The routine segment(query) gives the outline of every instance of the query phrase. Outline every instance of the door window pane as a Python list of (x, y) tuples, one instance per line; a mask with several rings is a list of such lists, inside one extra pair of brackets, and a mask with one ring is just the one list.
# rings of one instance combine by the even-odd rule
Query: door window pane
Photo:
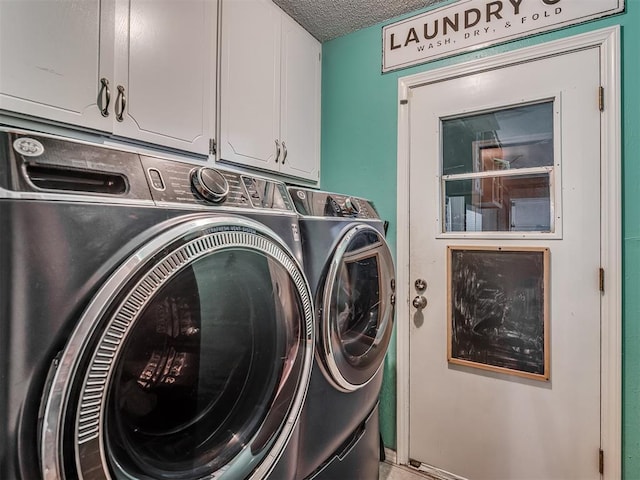
[(445, 180), (445, 232), (478, 231), (492, 232), (513, 231), (551, 232), (552, 221), (551, 194), (551, 171), (542, 173), (522, 174), (511, 176), (491, 176), (473, 179)]
[(502, 232), (509, 231), (554, 232), (554, 174), (553, 101), (526, 105), (461, 117), (442, 120), (442, 144), (443, 232)]

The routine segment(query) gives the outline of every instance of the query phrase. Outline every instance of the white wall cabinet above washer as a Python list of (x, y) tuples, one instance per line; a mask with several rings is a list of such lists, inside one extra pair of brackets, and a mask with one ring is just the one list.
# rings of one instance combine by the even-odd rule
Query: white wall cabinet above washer
[(222, 0), (221, 7), (220, 140), (219, 160), (270, 171), (315, 182), (319, 180), (320, 150), (321, 44), (270, 0)]
[(71, 0), (60, 2), (43, 0), (24, 2), (0, 2), (0, 110), (111, 133), (116, 136), (206, 155), (215, 131), (215, 81), (217, 0), (201, 0), (185, 2), (130, 0)]

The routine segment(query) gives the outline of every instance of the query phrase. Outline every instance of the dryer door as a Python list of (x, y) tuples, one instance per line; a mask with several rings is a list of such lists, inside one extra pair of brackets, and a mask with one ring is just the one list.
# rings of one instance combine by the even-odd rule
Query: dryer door
[(44, 409), (41, 451), (45, 479), (224, 479), (263, 478), (271, 470), (287, 442), (299, 414), (306, 391), (313, 358), (313, 317), (309, 288), (294, 257), (272, 232), (252, 221), (235, 218), (192, 218), (151, 239), (113, 274), (88, 306), (60, 359)]
[(367, 384), (381, 368), (392, 333), (395, 298), (394, 294), (395, 286), (393, 260), (384, 236), (370, 225), (356, 225), (346, 233), (337, 245), (327, 273), (323, 294), (319, 337), (321, 358), (325, 373), (336, 388), (347, 392), (356, 390)]

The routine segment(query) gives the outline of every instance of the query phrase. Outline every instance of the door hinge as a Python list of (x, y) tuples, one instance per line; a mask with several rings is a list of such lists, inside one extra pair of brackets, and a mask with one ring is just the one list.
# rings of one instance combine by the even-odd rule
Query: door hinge
[(599, 452), (599, 472), (600, 474), (604, 474), (604, 453), (602, 449), (600, 449)]
[(209, 154), (214, 155), (216, 154), (217, 145), (215, 139), (211, 138), (210, 137), (209, 144)]
[(601, 85), (599, 88), (598, 97), (598, 101), (599, 109), (602, 113), (604, 110), (604, 89)]
[(599, 271), (599, 288), (600, 292), (604, 293), (605, 289), (605, 272), (603, 268), (600, 268)]
[(408, 104), (408, 99), (401, 99), (400, 101), (400, 105), (404, 105)]

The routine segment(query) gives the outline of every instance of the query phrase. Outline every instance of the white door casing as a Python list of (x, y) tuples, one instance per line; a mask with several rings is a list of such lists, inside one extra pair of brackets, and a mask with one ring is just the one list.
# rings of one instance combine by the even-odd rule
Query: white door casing
[[(418, 102), (420, 87), (457, 77), (458, 85), (478, 79), (491, 79), (498, 82), (507, 78), (507, 69), (496, 72), (498, 68), (589, 47), (596, 50), (599, 63), (593, 67), (605, 92), (606, 106), (600, 117), (600, 138), (596, 140), (602, 159), (600, 175), (602, 198), (596, 198), (595, 208), (601, 211), (592, 213), (593, 218), (601, 217), (602, 225), (600, 237), (595, 246), (607, 279), (605, 292), (599, 300), (602, 320), (601, 331), (590, 342), (600, 341), (602, 359), (601, 372), (601, 445), (605, 453), (604, 478), (617, 478), (620, 474), (620, 273), (620, 204), (619, 193), (620, 175), (618, 61), (618, 28), (612, 28), (435, 71), (399, 79), (399, 98), (398, 207), (399, 240), (398, 245), (398, 297), (404, 299), (398, 306), (398, 462), (407, 464), (409, 457), (409, 433), (420, 427), (415, 421), (409, 421), (409, 371), (412, 366), (409, 360), (409, 333), (416, 331), (412, 324), (414, 309), (408, 304), (415, 294), (412, 284), (414, 279), (409, 270), (410, 263), (409, 236), (410, 216), (409, 178), (417, 178), (416, 172), (410, 171), (410, 134), (411, 106)], [(538, 404), (545, 398), (545, 392), (561, 389), (562, 374), (552, 369), (552, 379), (548, 386), (531, 387), (532, 381), (516, 382), (489, 375), (476, 375), (452, 368), (454, 375), (472, 377), (481, 382), (491, 382), (495, 391), (485, 389), (485, 394), (497, 393), (511, 383), (532, 391), (542, 392)], [(567, 240), (559, 240), (559, 236), (571, 237), (571, 223), (566, 217), (575, 199), (568, 194), (565, 198), (564, 232), (547, 241), (531, 239), (517, 241), (521, 246), (548, 244), (552, 249), (552, 266), (556, 245)], [(517, 97), (508, 98), (511, 89), (502, 89), (499, 93), (505, 105), (542, 98), (558, 97), (557, 105), (570, 100), (568, 93), (561, 99), (557, 91), (535, 92), (532, 98)], [(447, 102), (435, 102), (434, 113), (439, 117), (464, 112), (464, 104), (454, 105), (456, 97)], [(424, 204), (439, 200), (439, 184), (436, 179), (423, 188)], [(551, 365), (562, 365), (554, 349), (563, 348), (552, 343), (562, 341), (562, 330), (552, 334)], [(495, 245), (503, 240), (476, 240), (458, 239), (456, 243)], [(482, 100), (474, 100), (471, 112), (501, 106), (496, 104), (481, 104)], [(559, 323), (564, 313), (552, 310), (551, 322)], [(565, 187), (574, 188), (566, 175), (573, 175), (563, 166)], [(437, 380), (433, 383), (427, 378), (424, 383), (431, 388), (438, 388)], [(429, 325), (430, 304), (425, 310), (425, 325)], [(438, 354), (446, 369), (446, 351)], [(597, 465), (597, 449), (591, 460), (583, 460)], [(552, 267), (551, 279), (561, 275)], [(442, 266), (428, 265), (442, 274)], [(438, 296), (437, 292), (428, 290), (427, 296)], [(430, 237), (435, 238), (435, 228), (430, 228)], [(552, 295), (551, 306), (559, 302)], [(464, 88), (479, 88), (477, 83)], [(442, 239), (444, 245), (454, 239)], [(530, 398), (523, 395), (520, 404)], [(571, 257), (570, 248), (563, 256)], [(511, 81), (521, 83), (516, 75)], [(445, 348), (446, 336), (440, 347)], [(576, 143), (567, 136), (566, 141)], [(424, 134), (430, 137), (434, 132)]]

